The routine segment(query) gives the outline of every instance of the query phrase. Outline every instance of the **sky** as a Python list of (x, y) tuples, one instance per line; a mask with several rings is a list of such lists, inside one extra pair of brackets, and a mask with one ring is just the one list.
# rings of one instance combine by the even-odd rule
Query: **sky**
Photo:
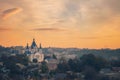
[(32, 39), (35, 38), (37, 44), (41, 43), (43, 47), (59, 47), (66, 48), (70, 47), (83, 48), (120, 48), (120, 0), (0, 0), (0, 45), (7, 46), (19, 46), (21, 45), (25, 47), (28, 42), (30, 46), (31, 45)]

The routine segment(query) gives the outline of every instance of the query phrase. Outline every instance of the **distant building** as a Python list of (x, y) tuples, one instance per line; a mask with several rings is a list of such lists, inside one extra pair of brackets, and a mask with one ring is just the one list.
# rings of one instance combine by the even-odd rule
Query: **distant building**
[(21, 46), (13, 46), (15, 47), (11, 47), (11, 52), (15, 54), (23, 54), (24, 52), (24, 48)]
[(102, 74), (112, 73), (111, 72), (113, 71), (109, 68), (105, 68), (101, 69), (99, 73)]
[(47, 62), (49, 70), (55, 70), (57, 67), (58, 62), (57, 59), (49, 58), (44, 60)]
[(112, 70), (115, 72), (120, 72), (120, 67), (112, 67)]
[(29, 47), (28, 43), (25, 50), (25, 54), (28, 56), (30, 61), (32, 62), (36, 61), (34, 62), (42, 62), (44, 59), (44, 54), (43, 54), (41, 45), (40, 43), (39, 49), (35, 41), (35, 39), (33, 39), (33, 41), (30, 47)]

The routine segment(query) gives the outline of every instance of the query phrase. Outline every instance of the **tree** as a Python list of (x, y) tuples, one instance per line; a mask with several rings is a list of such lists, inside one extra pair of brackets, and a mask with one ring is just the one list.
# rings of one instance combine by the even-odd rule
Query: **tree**
[(80, 60), (76, 58), (77, 59), (70, 59), (68, 60), (68, 64), (70, 68), (70, 71), (77, 72), (81, 72), (81, 61)]
[(61, 62), (63, 63), (59, 63), (57, 67), (57, 71), (61, 73), (65, 73), (65, 72), (70, 70), (70, 68), (68, 64), (66, 63), (68, 62)]
[(112, 60), (111, 62), (111, 66), (114, 67), (120, 67), (120, 59), (116, 60)]
[(97, 73), (95, 69), (89, 66), (86, 66), (85, 69), (85, 71), (83, 72), (85, 76), (85, 78), (84, 76), (85, 80), (97, 80)]
[(86, 54), (88, 55), (83, 55), (80, 59), (82, 63), (83, 69), (85, 66), (89, 66), (93, 68), (97, 71), (98, 71), (102, 68), (104, 68), (108, 66), (108, 65), (107, 61), (103, 58), (101, 57), (97, 57), (92, 54)]
[[(19, 80), (23, 80), (24, 77), (23, 76), (24, 71), (23, 70), (26, 66), (27, 68), (28, 62), (28, 58), (24, 55), (8, 56), (4, 55), (2, 56), (1, 57), (1, 62), (3, 62), (3, 65), (6, 70), (9, 70), (9, 74), (8, 75), (9, 79), (13, 80), (17, 80), (16, 79)], [(19, 79), (17, 79), (17, 78), (18, 78)]]
[(49, 70), (46, 62), (42, 62), (41, 67), (41, 72), (43, 73), (47, 73)]

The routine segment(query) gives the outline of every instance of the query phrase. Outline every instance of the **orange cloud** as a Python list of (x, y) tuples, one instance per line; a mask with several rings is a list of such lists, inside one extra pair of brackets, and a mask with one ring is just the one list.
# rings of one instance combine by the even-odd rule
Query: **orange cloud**
[(14, 8), (10, 9), (3, 11), (2, 16), (3, 21), (4, 20), (12, 16), (13, 15), (14, 15), (22, 11), (22, 9), (20, 8)]
[(114, 35), (106, 35), (100, 36), (102, 35), (96, 36), (90, 36), (78, 37), (81, 39), (88, 39), (86, 40), (93, 39), (107, 39), (114, 38), (120, 36), (118, 33), (118, 35), (112, 34)]
[(0, 31), (9, 31), (13, 29), (10, 28), (0, 28)]
[(37, 31), (64, 31), (64, 29), (56, 28), (34, 28), (36, 29), (32, 29), (30, 30)]

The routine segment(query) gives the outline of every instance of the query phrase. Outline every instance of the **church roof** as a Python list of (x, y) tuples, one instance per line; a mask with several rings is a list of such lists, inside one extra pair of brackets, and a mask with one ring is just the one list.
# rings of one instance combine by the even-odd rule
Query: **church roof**
[(35, 40), (34, 38), (31, 46), (32, 50), (33, 48), (37, 47)]
[(25, 51), (25, 54), (31, 54), (31, 52), (29, 51)]

